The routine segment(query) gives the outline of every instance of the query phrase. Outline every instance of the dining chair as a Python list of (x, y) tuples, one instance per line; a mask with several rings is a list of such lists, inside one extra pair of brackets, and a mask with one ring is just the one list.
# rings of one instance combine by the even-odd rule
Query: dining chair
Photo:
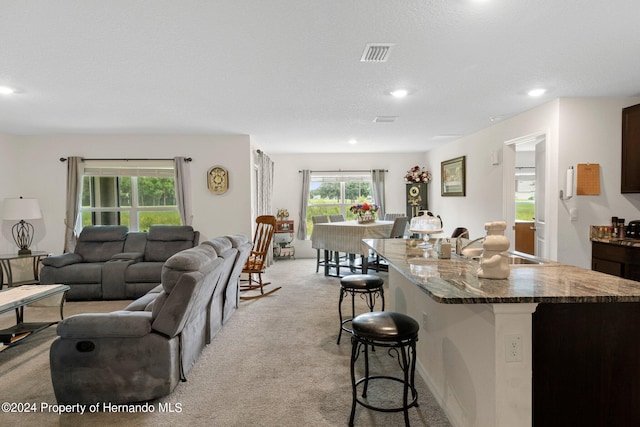
[[(408, 222), (408, 218), (405, 214), (405, 216), (399, 216), (394, 219), (394, 223), (391, 230), (389, 237), (393, 239), (398, 238), (403, 238), (405, 234), (406, 229)], [(382, 263), (380, 258), (378, 254), (376, 254), (375, 260), (373, 263), (373, 267), (377, 273), (380, 270), (384, 271), (388, 271), (388, 266), (386, 263)]]
[[(272, 283), (270, 282), (264, 283), (262, 279), (262, 273), (264, 273), (266, 261), (269, 254), (272, 249), (272, 241), (274, 232), (276, 225), (276, 216), (264, 215), (256, 218), (256, 228), (252, 247), (248, 258), (243, 268), (242, 273), (248, 274), (248, 278), (241, 281), (249, 283), (245, 285), (240, 285), (240, 292), (259, 290), (259, 294), (253, 294), (249, 296), (240, 296), (240, 299), (250, 299), (257, 298), (271, 294), (282, 287), (274, 288), (267, 292), (264, 292), (264, 287)], [(253, 277), (257, 274), (257, 280)]]
[(405, 233), (408, 222), (408, 216), (404, 215), (394, 218), (394, 223), (391, 230), (390, 234), (390, 238), (403, 238)]
[[(355, 255), (349, 254), (345, 254), (341, 256), (339, 253), (334, 253), (332, 257), (333, 258), (335, 257), (334, 263), (338, 264), (343, 261), (350, 260), (355, 260)], [(346, 220), (344, 215), (342, 214), (331, 214), (333, 215), (329, 215), (330, 222), (343, 222)]]
[[(328, 223), (329, 223), (329, 217), (326, 215), (317, 215), (311, 217), (312, 221), (313, 224)], [(316, 273), (318, 273), (320, 266), (324, 266), (327, 261), (323, 256), (323, 258), (321, 262), (320, 255), (321, 251), (320, 249), (316, 249), (317, 254), (316, 269)]]
[(391, 221), (399, 217), (405, 217), (406, 215), (406, 213), (385, 213), (384, 218), (385, 221)]
[(457, 237), (469, 239), (469, 233), (467, 229), (468, 228), (461, 227), (457, 227), (452, 233), (451, 238), (459, 238)]

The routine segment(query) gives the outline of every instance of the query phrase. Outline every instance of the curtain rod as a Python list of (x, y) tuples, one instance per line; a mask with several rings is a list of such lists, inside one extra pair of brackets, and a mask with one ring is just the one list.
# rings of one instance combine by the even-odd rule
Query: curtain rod
[[(372, 170), (373, 169), (369, 169), (365, 170), (314, 170), (309, 171), (312, 173), (337, 173), (344, 172), (348, 173), (359, 172), (371, 172)], [(300, 170), (297, 172), (301, 173), (304, 171)], [(384, 172), (388, 172), (388, 170), (381, 170)]]
[[(82, 158), (83, 162), (85, 160), (92, 160), (90, 161), (96, 160), (119, 161), (135, 161), (142, 160), (146, 161), (151, 160), (174, 160), (173, 158), (169, 159), (147, 158)], [(183, 160), (186, 162), (192, 162), (192, 157), (188, 157)], [(67, 161), (67, 158), (62, 157), (59, 159), (61, 163)]]

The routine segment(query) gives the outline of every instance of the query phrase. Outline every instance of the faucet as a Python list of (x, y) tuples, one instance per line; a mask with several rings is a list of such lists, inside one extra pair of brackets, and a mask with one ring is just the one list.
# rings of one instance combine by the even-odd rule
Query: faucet
[(462, 238), (460, 237), (456, 238), (456, 251), (455, 249), (456, 254), (461, 255), (462, 255), (462, 253), (466, 248), (479, 241), (484, 241), (485, 237), (486, 236), (482, 236), (482, 237), (469, 241), (464, 245), (462, 245)]

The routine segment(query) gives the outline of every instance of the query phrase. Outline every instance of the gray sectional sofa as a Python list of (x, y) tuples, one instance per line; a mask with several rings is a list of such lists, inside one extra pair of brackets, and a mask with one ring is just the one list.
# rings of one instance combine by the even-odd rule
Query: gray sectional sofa
[(40, 272), (40, 284), (66, 284), (70, 286), (67, 296), (67, 300), (83, 300), (102, 299), (106, 300), (129, 299), (140, 297), (159, 284), (163, 265), (168, 258), (179, 251), (196, 246), (199, 240), (199, 233), (190, 226), (172, 226), (159, 225), (151, 226), (148, 232), (129, 232), (126, 226), (89, 226), (84, 228), (80, 235), (74, 252), (45, 258), (41, 261), (43, 266)]
[(203, 349), (212, 339), (236, 308), (240, 273), (252, 246), (245, 236), (238, 235), (213, 239), (198, 246), (178, 252), (167, 260), (162, 268), (161, 284), (133, 302), (123, 310), (110, 313), (81, 314), (68, 317), (59, 323), (57, 329), (58, 338), (52, 343), (50, 354), (51, 377), (57, 401), (61, 404), (110, 402), (114, 404), (140, 402), (158, 398), (171, 393), (180, 380), (184, 380)]

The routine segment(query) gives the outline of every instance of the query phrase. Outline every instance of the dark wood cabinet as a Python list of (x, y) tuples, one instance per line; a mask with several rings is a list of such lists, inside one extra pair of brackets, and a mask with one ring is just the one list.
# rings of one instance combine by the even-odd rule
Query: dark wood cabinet
[(592, 242), (592, 270), (614, 275), (620, 277), (633, 280), (640, 281), (640, 247), (620, 245), (620, 244), (597, 242)]
[(633, 302), (599, 304), (589, 303), (555, 304), (539, 304), (532, 317), (533, 427), (602, 426), (640, 426), (640, 362), (640, 340), (635, 339), (640, 333), (640, 303)]
[(621, 178), (621, 193), (640, 193), (640, 167), (637, 166), (640, 164), (640, 104), (622, 109), (622, 155)]

